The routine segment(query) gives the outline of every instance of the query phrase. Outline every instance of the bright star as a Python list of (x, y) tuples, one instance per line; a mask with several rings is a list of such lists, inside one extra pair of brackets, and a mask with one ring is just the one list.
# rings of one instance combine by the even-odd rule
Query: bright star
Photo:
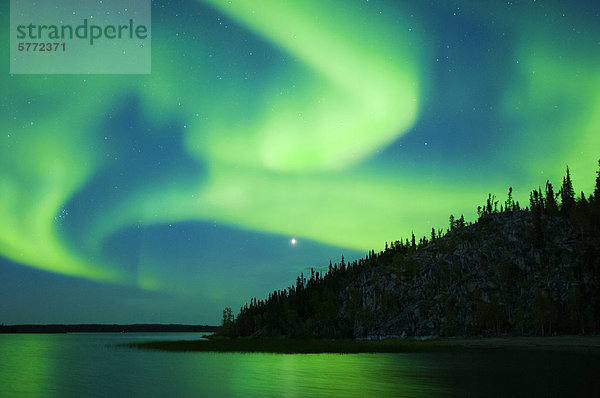
[(296, 245), (297, 241), (295, 238), (293, 238), (290, 240), (290, 244), (292, 245)]

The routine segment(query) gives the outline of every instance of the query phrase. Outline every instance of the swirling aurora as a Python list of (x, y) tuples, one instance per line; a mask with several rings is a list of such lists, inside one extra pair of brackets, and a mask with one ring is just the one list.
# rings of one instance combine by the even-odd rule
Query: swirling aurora
[[(428, 235), (431, 228), (445, 227), (450, 213), (474, 218), (475, 208), (491, 191), (502, 196), (510, 185), (525, 204), (529, 190), (550, 180), (559, 183), (568, 164), (577, 189), (590, 193), (600, 147), (600, 5), (592, 1), (574, 4), (564, 1), (498, 2), (455, 1), (452, 5), (421, 1), (331, 0), (277, 1), (174, 0), (153, 2), (151, 75), (11, 75), (6, 62), (0, 75), (2, 128), (0, 149), (0, 267), (2, 271), (0, 317), (2, 322), (218, 322), (221, 309), (227, 305), (237, 308), (252, 295), (260, 296), (290, 283), (298, 273), (339, 260), (342, 254), (351, 260), (401, 237)], [(8, 26), (9, 5), (0, 5), (0, 19)], [(2, 51), (8, 60), (8, 32), (2, 32)]]

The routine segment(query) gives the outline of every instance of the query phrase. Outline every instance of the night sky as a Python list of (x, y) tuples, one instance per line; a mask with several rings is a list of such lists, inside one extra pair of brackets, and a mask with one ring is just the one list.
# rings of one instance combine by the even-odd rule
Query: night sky
[(289, 286), (298, 274), (327, 268), (329, 261), (353, 260), (396, 239), (429, 235), (432, 227), (447, 228), (450, 212), (472, 221), (490, 191), (503, 200), (510, 185), (521, 204), (527, 205), (529, 191), (550, 181), (559, 186), (568, 164), (577, 191), (591, 192), (600, 154), (600, 2), (585, 1), (210, 0), (156, 0), (152, 9), (152, 73), (148, 75), (10, 75), (9, 70), (9, 1), (0, 4), (2, 59), (0, 76), (0, 323), (218, 323), (225, 305), (237, 310), (252, 296), (263, 298), (271, 291)]

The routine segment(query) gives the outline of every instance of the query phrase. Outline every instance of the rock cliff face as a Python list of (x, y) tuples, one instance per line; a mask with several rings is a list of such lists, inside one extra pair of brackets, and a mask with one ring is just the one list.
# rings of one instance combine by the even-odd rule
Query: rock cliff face
[(568, 172), (560, 192), (562, 203), (558, 207), (551, 185), (547, 184), (545, 196), (540, 190), (531, 192), (530, 209), (522, 210), (508, 199), (507, 206), (499, 212), (491, 194), (484, 209), (479, 208), (479, 220), (466, 226), (462, 216), (458, 221), (451, 217), (450, 230), (443, 236), (439, 233), (430, 240), (424, 238), (419, 242), (395, 242), (380, 253), (370, 252), (367, 258), (348, 264), (344, 262), (331, 266), (326, 274), (312, 273), (309, 279), (299, 276), (294, 286), (271, 293), (267, 300), (253, 300), (241, 310), (235, 322), (229, 321), (224, 329), (232, 336), (271, 336), (369, 338), (396, 336), (541, 335), (560, 333), (600, 333), (600, 170), (595, 194), (587, 199), (583, 194), (579, 200), (573, 200)]
[(354, 338), (394, 336), (443, 336), (508, 333), (519, 334), (548, 334), (558, 329), (584, 332), (597, 326), (592, 319), (598, 311), (598, 303), (594, 302), (598, 289), (598, 243), (581, 235), (565, 217), (543, 215), (535, 215), (531, 212), (516, 211), (489, 215), (475, 224), (452, 230), (443, 237), (412, 253), (402, 253), (389, 250), (380, 254), (377, 265), (358, 274), (339, 294), (337, 318), (341, 321), (351, 322)]

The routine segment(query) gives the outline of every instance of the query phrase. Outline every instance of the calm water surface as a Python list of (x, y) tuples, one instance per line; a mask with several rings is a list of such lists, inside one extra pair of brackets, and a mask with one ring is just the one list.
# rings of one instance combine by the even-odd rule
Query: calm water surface
[(200, 334), (60, 334), (0, 335), (0, 397), (122, 397), (133, 396), (156, 397), (370, 397), (453, 396), (600, 396), (600, 355), (582, 352), (536, 352), (493, 350), (456, 353), (397, 354), (308, 354), (178, 353), (147, 351), (117, 347), (116, 344), (138, 341), (198, 339)]

